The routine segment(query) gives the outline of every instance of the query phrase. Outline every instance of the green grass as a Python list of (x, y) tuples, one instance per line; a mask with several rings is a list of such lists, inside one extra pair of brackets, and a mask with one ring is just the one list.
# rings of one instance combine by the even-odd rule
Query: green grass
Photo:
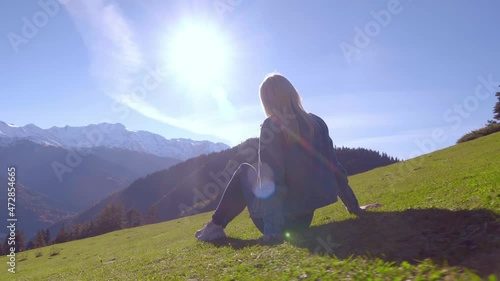
[[(414, 159), (351, 177), (351, 184), (362, 204), (377, 202), (385, 205), (370, 212), (360, 219), (348, 214), (340, 203), (317, 210), (311, 228), (303, 233), (292, 233), (285, 243), (271, 246), (257, 244), (260, 235), (245, 212), (225, 229), (230, 238), (212, 243), (199, 243), (194, 240), (194, 232), (210, 219), (211, 214), (207, 213), (162, 223), (114, 232), (92, 238), (54, 245), (17, 254), (18, 260), (15, 274), (8, 273), (5, 256), (0, 280), (304, 280), (498, 280), (500, 259), (500, 132)], [(41, 256), (35, 258), (36, 252), (42, 252)]]

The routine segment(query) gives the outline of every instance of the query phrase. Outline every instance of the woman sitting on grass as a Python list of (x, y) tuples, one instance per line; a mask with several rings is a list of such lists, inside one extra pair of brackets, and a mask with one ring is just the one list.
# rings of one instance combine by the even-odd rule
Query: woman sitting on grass
[(209, 241), (225, 237), (224, 228), (248, 206), (251, 218), (258, 229), (264, 234), (262, 238), (263, 242), (269, 242), (282, 238), (284, 232), (302, 229), (309, 227), (316, 209), (336, 202), (338, 196), (350, 213), (358, 215), (367, 207), (360, 207), (356, 197), (349, 185), (346, 171), (338, 162), (326, 123), (319, 117), (304, 110), (298, 93), (289, 80), (278, 74), (271, 74), (265, 79), (260, 88), (260, 98), (267, 116), (261, 127), (259, 142), (259, 160), (256, 167), (246, 163), (239, 166), (228, 184), (212, 219), (204, 228), (197, 231), (196, 238), (200, 241)]

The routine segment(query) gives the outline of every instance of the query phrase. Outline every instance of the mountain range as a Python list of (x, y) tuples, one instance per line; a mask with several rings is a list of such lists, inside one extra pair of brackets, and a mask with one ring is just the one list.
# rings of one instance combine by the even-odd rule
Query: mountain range
[(21, 127), (0, 121), (0, 146), (7, 146), (20, 139), (28, 140), (46, 146), (62, 147), (66, 149), (104, 147), (145, 153), (162, 157), (166, 157), (183, 160), (203, 154), (224, 150), (230, 147), (222, 142), (215, 143), (208, 141), (196, 141), (182, 138), (170, 139), (166, 139), (160, 135), (145, 131), (132, 131), (127, 129), (124, 125), (119, 123), (113, 124), (107, 123), (93, 124), (81, 127), (73, 127), (69, 126), (61, 127), (52, 127), (48, 129), (42, 129), (32, 124), (29, 124)]
[(17, 170), (18, 196), (22, 203), (19, 214), (22, 228), (28, 238), (38, 229), (46, 227), (61, 219), (83, 211), (110, 195), (129, 186), (136, 180), (160, 170), (166, 169), (189, 158), (220, 151), (230, 147), (224, 144), (205, 141), (195, 141), (188, 139), (166, 139), (159, 135), (144, 131), (129, 131), (121, 124), (112, 124), (104, 123), (82, 127), (54, 127), (45, 130), (31, 124), (21, 127), (0, 122), (0, 171), (6, 171), (1, 177), (7, 177), (7, 167), (16, 166)]

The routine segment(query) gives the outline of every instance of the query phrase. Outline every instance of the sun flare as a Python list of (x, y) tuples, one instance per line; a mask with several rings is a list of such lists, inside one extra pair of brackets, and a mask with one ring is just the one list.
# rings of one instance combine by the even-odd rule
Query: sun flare
[(205, 87), (222, 78), (226, 71), (229, 55), (229, 49), (227, 43), (219, 32), (204, 25), (189, 25), (179, 30), (173, 37), (171, 41), (170, 60), (174, 73), (176, 73), (180, 79), (184, 80), (192, 86), (198, 86)]

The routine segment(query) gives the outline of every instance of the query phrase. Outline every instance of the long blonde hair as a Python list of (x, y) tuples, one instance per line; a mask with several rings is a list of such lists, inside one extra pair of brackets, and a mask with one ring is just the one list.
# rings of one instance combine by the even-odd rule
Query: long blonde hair
[(290, 81), (283, 76), (277, 73), (272, 73), (265, 78), (260, 87), (260, 97), (266, 116), (275, 116), (279, 118), (282, 116), (294, 115), (294, 118), (287, 120), (280, 120), (281, 126), (286, 130), (283, 130), (287, 142), (300, 141), (299, 119), (302, 119), (306, 123), (309, 130), (309, 134), (312, 138), (315, 132), (314, 120), (312, 118), (303, 108), (300, 95)]

